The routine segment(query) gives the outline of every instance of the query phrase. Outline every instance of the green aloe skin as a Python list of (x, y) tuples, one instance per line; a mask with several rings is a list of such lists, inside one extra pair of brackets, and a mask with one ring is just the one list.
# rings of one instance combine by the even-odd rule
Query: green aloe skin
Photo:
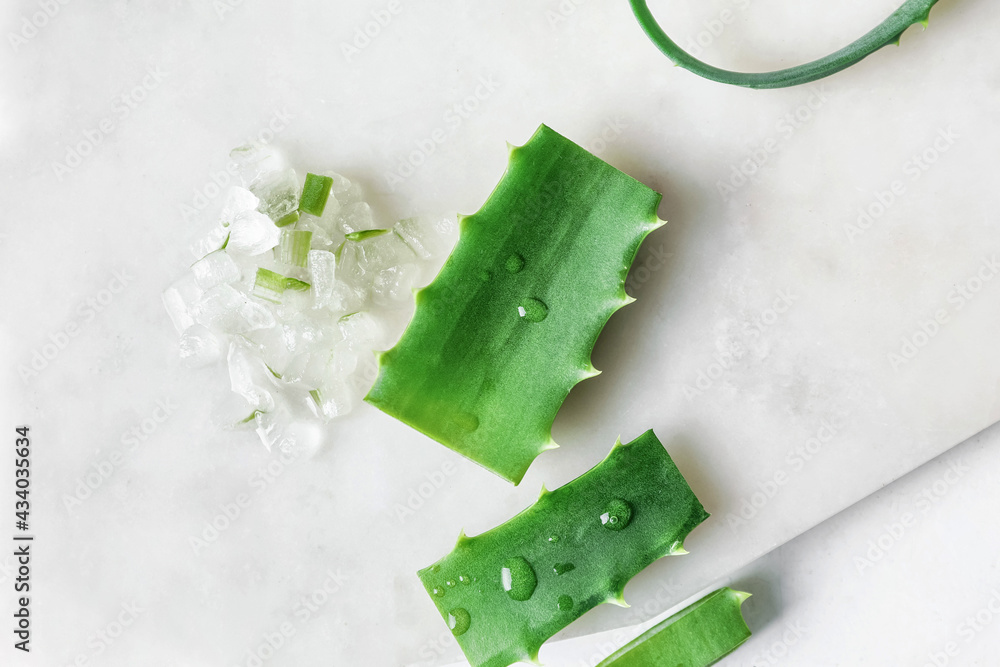
[(715, 591), (658, 624), (601, 662), (597, 667), (643, 667), (660, 666), (707, 667), (714, 664), (743, 644), (752, 635), (741, 614), (741, 605), (751, 594), (724, 587)]
[(580, 477), (554, 491), (543, 491), (536, 503), (502, 525), (474, 537), (460, 536), (453, 552), (417, 574), (473, 667), (503, 667), (523, 660), (536, 661), (542, 643), (595, 606), (607, 602), (623, 604), (623, 588), (631, 578), (661, 556), (686, 553), (682, 544), (688, 533), (709, 516), (653, 432), (649, 431), (627, 445), (618, 442), (604, 461)]
[(593, 345), (611, 314), (632, 300), (624, 291), (624, 280), (641, 242), (650, 231), (663, 224), (655, 214), (662, 196), (543, 125), (524, 146), (511, 148), (507, 172), (478, 213), (461, 218), (461, 240), (434, 281), (416, 294), (416, 312), (398, 344), (379, 356), (380, 374), (365, 400), (517, 485), (538, 453), (556, 447), (550, 428), (563, 401), (576, 383), (598, 373), (589, 360)]
[(688, 54), (669, 38), (659, 25), (648, 8), (646, 0), (630, 0), (631, 7), (641, 26), (653, 43), (675, 64), (705, 78), (722, 83), (758, 89), (780, 88), (799, 85), (820, 79), (850, 67), (886, 45), (898, 44), (902, 33), (913, 24), (921, 23), (926, 27), (931, 9), (938, 0), (906, 0), (903, 5), (874, 29), (846, 47), (820, 59), (791, 68), (765, 73), (745, 73), (726, 70), (709, 65)]

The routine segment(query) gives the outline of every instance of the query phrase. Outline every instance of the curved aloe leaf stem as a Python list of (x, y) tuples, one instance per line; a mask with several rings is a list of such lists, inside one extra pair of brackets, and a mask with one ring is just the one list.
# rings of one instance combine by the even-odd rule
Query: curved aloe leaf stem
[(828, 76), (851, 66), (885, 46), (898, 43), (903, 32), (915, 23), (921, 23), (926, 27), (931, 9), (938, 0), (906, 0), (902, 6), (875, 28), (851, 44), (823, 58), (790, 68), (764, 73), (746, 73), (727, 70), (712, 66), (688, 54), (666, 35), (648, 8), (646, 0), (630, 0), (631, 7), (640, 25), (654, 44), (675, 64), (700, 76), (721, 83), (757, 89), (783, 88), (808, 83)]

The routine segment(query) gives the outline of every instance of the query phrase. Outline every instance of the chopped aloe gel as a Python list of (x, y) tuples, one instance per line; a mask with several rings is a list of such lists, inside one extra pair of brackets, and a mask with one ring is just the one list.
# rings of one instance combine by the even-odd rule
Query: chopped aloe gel
[(285, 277), (268, 269), (260, 268), (257, 271), (253, 289), (253, 295), (271, 302), (277, 303), (281, 303), (281, 296), (285, 289)]
[(376, 227), (373, 212), (369, 204), (362, 201), (343, 206), (337, 218), (337, 223), (340, 229), (344, 234), (349, 233), (370, 230)]
[(241, 334), (260, 329), (270, 328), (276, 324), (273, 313), (262, 304), (251, 299), (228, 284), (223, 284), (206, 291), (203, 297), (195, 306), (192, 313), (195, 321), (211, 329), (228, 334)]
[(335, 418), (345, 415), (353, 409), (358, 400), (354, 392), (347, 382), (335, 381), (316, 390), (314, 396), (319, 410), (326, 418)]
[(344, 340), (349, 347), (355, 350), (378, 349), (384, 342), (385, 335), (384, 326), (371, 313), (362, 311), (342, 317), (339, 322), (339, 328)]
[(322, 446), (323, 434), (317, 425), (296, 417), (291, 411), (282, 409), (274, 412), (258, 412), (254, 414), (254, 425), (261, 440), (269, 450), (278, 450), (284, 453), (306, 457), (313, 455)]
[(342, 234), (337, 230), (324, 218), (316, 218), (315, 216), (308, 215), (301, 217), (295, 226), (295, 230), (300, 231), (307, 231), (312, 233), (310, 245), (311, 249), (317, 249), (334, 250), (343, 240)]
[(422, 226), (403, 221), (394, 226), (377, 220), (359, 184), (335, 172), (307, 173), (303, 184), (280, 152), (269, 146), (243, 146), (232, 153), (241, 180), (222, 195), (216, 209), (205, 209), (207, 227), (191, 248), (196, 260), (187, 274), (164, 290), (163, 303), (180, 337), (180, 357), (187, 367), (216, 364), (227, 368), (232, 403), (215, 422), (255, 429), (265, 447), (310, 454), (318, 448), (322, 434), (319, 423), (342, 417), (359, 404), (375, 378), (375, 355), (401, 334), (403, 326), (398, 308), (413, 303), (413, 288), (421, 284), (421, 276), (436, 274), (453, 240), (441, 234), (432, 222)]
[(162, 293), (162, 299), (166, 309), (178, 333), (181, 333), (194, 324), (193, 311), (202, 298), (204, 292), (198, 285), (195, 276), (188, 274), (176, 281)]
[(457, 241), (458, 235), (458, 226), (454, 221), (447, 219), (438, 219), (422, 217), (415, 217), (398, 221), (393, 228), (393, 232), (400, 237), (415, 254), (423, 259), (445, 256), (449, 254)]
[(274, 226), (272, 220), (265, 215), (256, 211), (246, 211), (238, 214), (230, 228), (230, 234), (226, 249), (228, 251), (234, 251), (249, 255), (259, 255), (277, 246), (280, 240), (282, 232)]
[(196, 260), (200, 259), (213, 252), (222, 248), (227, 243), (230, 233), (230, 228), (215, 222), (207, 229), (193, 242), (189, 246), (191, 253)]
[(268, 377), (269, 373), (261, 360), (252, 354), (252, 347), (243, 341), (236, 339), (230, 345), (227, 357), (231, 386), (233, 392), (243, 397), (253, 408), (266, 412), (274, 409), (275, 403), (273, 395), (274, 385)]
[(338, 266), (340, 280), (362, 292), (366, 297), (373, 296), (377, 284), (393, 280), (391, 276), (382, 277), (384, 272), (419, 261), (412, 251), (397, 235), (388, 233), (374, 234), (365, 231), (347, 235), (341, 248)]
[(208, 329), (202, 325), (194, 324), (183, 331), (180, 340), (180, 356), (183, 363), (187, 366), (193, 368), (203, 367), (215, 362), (221, 358), (221, 345), (219, 339)]
[(260, 201), (252, 192), (244, 188), (237, 186), (233, 186), (227, 191), (226, 198), (223, 204), (220, 216), (220, 221), (224, 227), (231, 225), (237, 215), (242, 212), (255, 210), (258, 206)]
[(231, 257), (221, 249), (207, 255), (192, 265), (192, 271), (199, 286), (203, 289), (210, 289), (220, 284), (233, 282), (239, 279), (241, 274), (238, 266)]
[(299, 183), (294, 170), (289, 168), (283, 156), (270, 146), (248, 145), (233, 150), (230, 155), (236, 163), (245, 186), (260, 200), (257, 210), (275, 220), (279, 220), (298, 209)]
[(333, 179), (328, 176), (322, 176), (311, 173), (307, 173), (299, 203), (299, 210), (303, 212), (318, 216), (322, 215), (330, 195), (333, 183)]
[(334, 254), (326, 250), (310, 250), (308, 257), (308, 264), (312, 277), (312, 286), (315, 298), (315, 307), (321, 308), (331, 305), (335, 281), (336, 265), (336, 258)]
[(296, 211), (298, 206), (298, 183), (296, 175), (292, 169), (273, 176), (272, 180), (267, 182), (260, 192), (261, 202), (257, 209), (274, 220), (281, 220)]
[(412, 299), (413, 292), (420, 279), (420, 268), (415, 264), (402, 264), (389, 267), (374, 276), (372, 287), (372, 297), (374, 302), (382, 307), (393, 308), (404, 305), (407, 301)]
[(311, 246), (312, 231), (286, 230), (281, 232), (280, 242), (277, 253), (278, 262), (292, 266), (305, 267)]

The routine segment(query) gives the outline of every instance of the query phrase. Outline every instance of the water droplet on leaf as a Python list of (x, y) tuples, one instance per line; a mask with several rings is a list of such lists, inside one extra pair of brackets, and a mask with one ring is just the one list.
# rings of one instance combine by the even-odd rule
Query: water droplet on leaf
[(474, 432), (479, 426), (479, 418), (470, 413), (460, 413), (455, 414), (452, 418), (453, 423), (461, 430), (467, 432)]
[(514, 253), (507, 258), (505, 263), (505, 267), (508, 272), (515, 274), (519, 272), (524, 268), (525, 262), (524, 258), (520, 254)]
[(553, 566), (553, 570), (556, 575), (561, 575), (566, 573), (575, 569), (575, 565), (571, 563), (557, 563)]
[(432, 588), (432, 594), (437, 597), (442, 597), (445, 593), (445, 589), (437, 586)]
[(449, 611), (447, 620), (448, 626), (451, 630), (453, 635), (457, 637), (465, 633), (469, 628), (471, 624), (471, 617), (469, 613), (466, 609), (459, 607)]
[(467, 585), (471, 582), (471, 578), (467, 575), (459, 575), (458, 579), (463, 585)]
[(616, 531), (621, 530), (629, 525), (632, 515), (632, 509), (628, 502), (620, 499), (614, 499), (609, 502), (606, 507), (604, 512), (600, 516), (601, 523), (607, 529)]
[(545, 303), (538, 299), (529, 297), (523, 300), (518, 307), (518, 313), (521, 318), (531, 322), (540, 322), (546, 318), (548, 314), (548, 308)]
[(522, 557), (518, 556), (510, 558), (505, 562), (501, 571), (501, 580), (503, 588), (514, 601), (526, 601), (531, 597), (537, 585), (537, 577), (530, 564)]
[(445, 582), (445, 586), (449, 588), (453, 588), (456, 584), (457, 583), (453, 580), (446, 580)]
[(573, 602), (572, 598), (568, 595), (560, 595), (557, 601), (558, 609), (561, 611), (570, 611), (573, 607)]

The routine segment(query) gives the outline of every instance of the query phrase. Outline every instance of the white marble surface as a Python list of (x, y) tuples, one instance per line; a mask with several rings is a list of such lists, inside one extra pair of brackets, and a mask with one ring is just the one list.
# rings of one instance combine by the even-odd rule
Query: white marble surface
[[(654, 427), (713, 516), (690, 537), (690, 556), (655, 563), (625, 590), (634, 609), (600, 608), (569, 630), (571, 635), (620, 626), (690, 596), (1000, 419), (1000, 302), (992, 264), (1000, 247), (996, 174), (1000, 69), (991, 27), (1000, 9), (984, 0), (941, 0), (928, 33), (908, 32), (901, 44), (816, 87), (763, 93), (725, 88), (671, 67), (643, 37), (624, 3), (518, 1), (472, 8), (453, 1), (424, 5), (175, 0), (61, 4), (35, 33), (25, 28), (40, 5), (12, 2), (0, 16), (9, 47), (0, 58), (0, 195), (5, 205), (0, 267), (9, 314), (1, 331), (11, 373), (5, 378), (6, 424), (29, 422), (35, 435), (36, 664), (246, 665), (283, 628), (288, 636), (266, 664), (440, 664), (456, 656), (413, 572), (448, 551), (462, 526), (470, 534), (489, 528), (530, 503), (542, 483), (556, 487), (596, 464), (614, 441)], [(337, 168), (369, 185), (386, 220), (420, 212), (476, 210), (503, 172), (507, 141), (522, 143), (543, 121), (666, 195), (660, 214), (671, 223), (648, 238), (629, 284), (639, 301), (614, 316), (593, 354), (604, 374), (574, 388), (553, 429), (563, 448), (544, 454), (517, 489), (373, 409), (362, 409), (330, 432), (331, 445), (311, 461), (271, 462), (252, 434), (216, 431), (208, 417), (225, 389), (222, 369), (184, 370), (176, 361), (176, 341), (157, 294), (187, 266), (186, 243), (198, 230), (185, 213), (209, 196), (230, 148), (266, 130), (305, 169)], [(745, 68), (778, 67), (831, 50), (887, 12), (886, 4), (855, 1), (825, 5), (657, 2), (681, 40), (694, 39), (727, 7), (737, 17), (705, 49), (713, 62)], [(142, 608), (126, 631), (107, 645), (97, 635), (116, 622), (124, 604)], [(918, 344), (912, 359), (894, 363), (905, 338)], [(732, 175), (755, 160), (763, 163), (748, 181)], [(0, 475), (8, 489), (12, 460), (1, 458)], [(345, 49), (367, 25), (376, 36)], [(858, 226), (859, 207), (874, 217)]]

